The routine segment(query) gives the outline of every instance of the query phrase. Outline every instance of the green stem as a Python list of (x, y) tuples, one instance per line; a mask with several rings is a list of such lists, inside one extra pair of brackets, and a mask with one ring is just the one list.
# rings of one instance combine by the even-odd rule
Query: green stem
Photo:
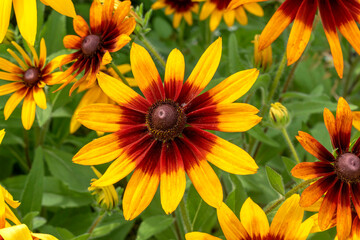
[[(281, 93), (281, 95), (285, 93), (287, 92), (285, 91), (287, 91), (290, 84), (292, 80), (296, 69), (300, 62), (301, 62), (302, 58), (302, 56), (293, 66), (285, 82), (283, 89)], [(280, 97), (279, 102), (282, 102), (282, 97)]]
[(91, 235), (94, 230), (101, 221), (105, 215), (105, 212), (101, 213), (99, 215), (95, 220), (89, 230), (88, 233)]
[(267, 102), (270, 102), (272, 99), (280, 80), (283, 73), (284, 68), (286, 64), (287, 58), (286, 59), (286, 54), (284, 54), (281, 61), (277, 71), (273, 82), (270, 89), (268, 97)]
[(174, 219), (175, 233), (178, 240), (182, 240), (183, 239), (179, 225), (178, 219), (177, 218), (175, 212), (173, 212), (172, 215)]
[(129, 84), (125, 77), (120, 71), (116, 65), (112, 62), (109, 64), (112, 69), (113, 69), (123, 82), (125, 84), (128, 86), (129, 86)]
[(288, 134), (286, 128), (282, 128), (281, 131), (291, 150), (297, 163), (300, 163), (300, 160), (296, 151), (293, 144), (290, 139)]
[(311, 183), (317, 180), (318, 179), (309, 179), (311, 180), (307, 180), (300, 183), (286, 193), (284, 197), (282, 197), (276, 201), (271, 205), (265, 208), (264, 210), (265, 214), (267, 214), (269, 213), (283, 202), (288, 198), (298, 191), (305, 188), (306, 187)]
[(140, 34), (138, 34), (138, 37), (139, 39), (146, 47), (158, 61), (161, 65), (164, 69), (165, 67), (165, 62), (163, 58), (160, 54), (156, 49), (144, 35)]
[(193, 231), (196, 220), (200, 211), (200, 210), (203, 200), (201, 199), (196, 212), (194, 216), (194, 217), (191, 227), (191, 231)]
[(186, 211), (186, 208), (184, 198), (183, 198), (180, 203), (180, 211), (182, 220), (184, 224), (185, 231), (186, 233), (191, 232), (191, 226), (190, 221), (188, 215)]

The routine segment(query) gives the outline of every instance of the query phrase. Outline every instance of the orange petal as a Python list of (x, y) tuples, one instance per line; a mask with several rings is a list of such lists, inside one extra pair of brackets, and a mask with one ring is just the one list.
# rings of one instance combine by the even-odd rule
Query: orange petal
[(335, 149), (339, 149), (340, 147), (338, 138), (338, 134), (337, 129), (335, 124), (335, 120), (334, 116), (329, 109), (325, 108), (323, 113), (325, 125), (329, 133), (334, 150)]
[(247, 198), (242, 207), (240, 212), (240, 216), (241, 222), (253, 240), (254, 239), (258, 239), (256, 238), (265, 239), (269, 232), (269, 223), (265, 213), (258, 205), (251, 200), (251, 198)]
[(349, 152), (348, 151), (350, 143), (352, 124), (352, 113), (348, 104), (344, 98), (340, 97), (338, 101), (337, 109), (336, 114), (336, 120), (335, 118), (337, 131), (339, 135), (339, 141), (341, 153)]
[(46, 97), (43, 88), (34, 87), (32, 88), (33, 96), (35, 102), (40, 108), (45, 109), (47, 108)]
[(292, 64), (298, 60), (302, 54), (311, 36), (312, 26), (317, 8), (317, 0), (306, 0), (301, 2), (302, 3), (296, 15), (294, 23), (288, 40), (287, 49), (287, 55), (288, 65)]
[(76, 33), (83, 38), (90, 34), (89, 27), (86, 21), (79, 15), (78, 15), (74, 18), (73, 22), (73, 26)]
[(12, 73), (2, 72), (0, 72), (0, 78), (1, 80), (12, 81), (21, 81), (22, 79), (21, 77), (16, 74)]
[(23, 83), (19, 82), (12, 82), (14, 83), (5, 84), (1, 86), (0, 87), (0, 96), (8, 94), (16, 91), (20, 89), (25, 87)]
[(190, 233), (186, 233), (185, 238), (187, 240), (221, 240), (221, 239), (210, 235), (206, 233), (196, 232), (192, 232)]
[(259, 51), (263, 50), (271, 44), (285, 29), (294, 19), (297, 13), (300, 6), (303, 1), (291, 0), (286, 0), (278, 9), (274, 14), (265, 27), (262, 32), (259, 39)]
[(45, 64), (47, 53), (47, 51), (44, 38), (42, 38), (40, 44), (40, 53), (39, 64), (39, 68), (42, 69)]
[(300, 131), (298, 132), (299, 136), (296, 136), (296, 138), (300, 143), (306, 151), (307, 151), (321, 161), (326, 162), (334, 162), (335, 160), (334, 156), (320, 143), (314, 138), (310, 135), (310, 134)]
[(341, 190), (339, 195), (337, 211), (337, 236), (341, 239), (347, 239), (351, 232), (352, 218), (350, 198), (350, 187), (348, 183), (344, 182)]
[(344, 65), (343, 64), (343, 57), (339, 39), (338, 36), (336, 28), (335, 21), (331, 8), (330, 4), (328, 0), (324, 1), (318, 1), (319, 5), (319, 9), (321, 18), (324, 28), (325, 34), (329, 43), (331, 52), (333, 57), (334, 63), (335, 68), (340, 78), (342, 78)]
[(337, 181), (333, 187), (329, 189), (329, 190), (325, 196), (325, 197), (319, 211), (319, 226), (321, 230), (326, 230), (329, 225), (335, 214), (337, 208), (338, 200), (342, 183), (341, 181)]
[(81, 47), (82, 42), (81, 38), (75, 35), (66, 35), (63, 39), (63, 43), (65, 48), (74, 49), (80, 49)]
[(100, 33), (101, 31), (102, 12), (102, 5), (99, 0), (94, 0), (90, 8), (90, 25), (91, 31), (93, 34)]
[(0, 58), (0, 69), (1, 69), (7, 72), (17, 74), (22, 74), (23, 72), (23, 70), (19, 67), (11, 62), (3, 58)]
[(305, 180), (309, 179), (318, 178), (316, 177), (326, 176), (330, 175), (334, 173), (334, 169), (332, 165), (330, 163), (322, 162), (304, 162), (297, 164), (291, 171), (292, 175), (295, 177), (300, 178)]
[(300, 204), (303, 207), (309, 207), (319, 200), (323, 195), (325, 193), (335, 184), (337, 180), (336, 175), (332, 175), (330, 176), (324, 177), (318, 180), (305, 189), (301, 195)]

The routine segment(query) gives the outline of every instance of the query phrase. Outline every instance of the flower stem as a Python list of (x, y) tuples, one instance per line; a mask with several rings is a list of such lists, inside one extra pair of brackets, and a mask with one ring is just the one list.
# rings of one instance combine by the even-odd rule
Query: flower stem
[(293, 144), (290, 139), (286, 129), (284, 126), (281, 130), (282, 133), (290, 148), (295, 159), (297, 163), (300, 163), (300, 160), (296, 151)]
[(282, 197), (276, 201), (271, 205), (265, 208), (264, 210), (265, 214), (267, 214), (269, 213), (283, 202), (288, 198), (298, 191), (306, 187), (311, 183), (317, 180), (316, 178), (314, 179), (310, 179), (302, 182), (297, 185), (286, 193), (284, 197)]
[(270, 89), (268, 97), (267, 102), (270, 102), (272, 99), (280, 80), (283, 73), (284, 68), (286, 64), (287, 58), (286, 59), (286, 54), (284, 54), (281, 61), (277, 71), (273, 82)]
[(186, 233), (190, 232), (191, 230), (191, 226), (190, 221), (188, 215), (186, 211), (186, 208), (184, 198), (183, 198), (180, 203), (180, 211), (182, 220), (184, 224), (185, 232)]
[(165, 67), (165, 62), (163, 58), (160, 54), (156, 49), (145, 36), (139, 33), (138, 36), (139, 39), (146, 47), (158, 61), (161, 65), (164, 69)]
[(99, 215), (95, 220), (91, 226), (88, 232), (90, 235), (91, 235), (94, 230), (101, 221), (105, 215), (105, 212), (101, 213)]
[(125, 84), (128, 86), (129, 86), (129, 84), (126, 79), (125, 76), (124, 76), (113, 62), (112, 62), (109, 64), (112, 69), (113, 69), (123, 82)]

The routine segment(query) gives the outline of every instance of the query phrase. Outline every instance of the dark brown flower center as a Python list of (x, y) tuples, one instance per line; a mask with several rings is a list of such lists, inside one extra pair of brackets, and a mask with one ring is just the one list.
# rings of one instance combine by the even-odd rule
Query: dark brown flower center
[(91, 56), (95, 54), (100, 47), (101, 43), (101, 41), (100, 36), (96, 35), (89, 35), (85, 37), (82, 42), (81, 49), (84, 55), (89, 56)]
[(335, 167), (335, 171), (340, 179), (342, 180), (350, 183), (355, 182), (359, 182), (360, 180), (360, 159), (355, 154), (351, 153), (345, 153), (341, 155), (336, 159), (334, 167)]
[(182, 108), (178, 104), (171, 100), (160, 100), (151, 106), (146, 117), (146, 121), (147, 127), (149, 131), (154, 137), (156, 139), (160, 141), (166, 141), (171, 140), (180, 135), (185, 126), (186, 122), (186, 117)]
[(232, 0), (211, 0), (212, 3), (216, 4), (216, 8), (220, 10), (225, 10), (228, 6), (231, 1)]
[(40, 79), (40, 73), (39, 69), (35, 67), (32, 67), (25, 71), (23, 78), (24, 83), (27, 87), (31, 87), (37, 84), (37, 83)]
[(171, 6), (177, 12), (185, 12), (190, 11), (193, 6), (197, 4), (191, 0), (165, 0), (165, 2), (166, 4)]

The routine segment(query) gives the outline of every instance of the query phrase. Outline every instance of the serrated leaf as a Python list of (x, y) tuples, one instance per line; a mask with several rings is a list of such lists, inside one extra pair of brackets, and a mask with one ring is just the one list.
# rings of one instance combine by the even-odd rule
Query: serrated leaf
[(21, 196), (21, 202), (20, 209), (23, 215), (23, 216), (27, 213), (36, 211), (39, 212), (41, 211), (42, 198), (43, 194), (43, 184), (44, 172), (43, 155), (43, 151), (41, 147), (38, 147), (35, 151), (35, 155), (33, 164), (29, 174), (26, 179), (25, 186)]
[(283, 180), (281, 175), (276, 172), (276, 171), (271, 168), (267, 166), (266, 167), (266, 171), (268, 179), (271, 185), (274, 189), (274, 190), (283, 195), (285, 195), (285, 190)]
[(153, 236), (153, 235), (163, 231), (164, 230), (172, 224), (174, 220), (171, 216), (167, 216), (159, 215), (161, 216), (156, 216), (150, 217), (144, 220), (140, 225), (138, 230), (138, 234), (136, 240), (144, 240), (148, 239)]

